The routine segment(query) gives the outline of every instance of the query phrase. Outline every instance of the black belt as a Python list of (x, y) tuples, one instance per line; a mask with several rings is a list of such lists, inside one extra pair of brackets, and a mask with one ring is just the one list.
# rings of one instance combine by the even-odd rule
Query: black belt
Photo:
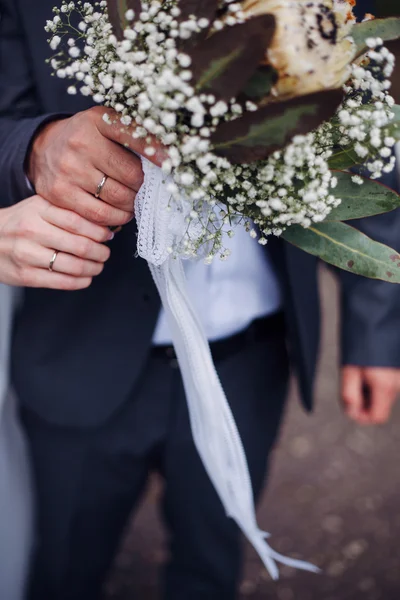
[[(256, 343), (265, 340), (272, 335), (280, 334), (284, 334), (285, 330), (285, 322), (283, 313), (279, 312), (267, 317), (254, 320), (245, 330), (234, 335), (210, 343), (210, 347), (213, 359), (217, 362), (225, 359), (230, 356), (239, 352), (252, 343)], [(151, 353), (153, 357), (166, 359), (172, 361), (176, 361), (176, 355), (173, 345), (158, 345), (152, 347)]]

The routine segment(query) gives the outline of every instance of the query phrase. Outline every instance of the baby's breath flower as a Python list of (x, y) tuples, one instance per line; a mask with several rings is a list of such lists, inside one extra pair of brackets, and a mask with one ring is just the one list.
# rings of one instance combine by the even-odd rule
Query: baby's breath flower
[[(396, 141), (392, 124), (394, 102), (389, 93), (388, 78), (393, 70), (394, 59), (377, 38), (368, 40), (369, 50), (366, 59), (348, 68), (349, 57), (354, 47), (344, 36), (350, 17), (343, 9), (351, 0), (324, 0), (307, 3), (310, 14), (318, 13), (322, 7), (335, 3), (335, 18), (342, 29), (336, 46), (320, 47), (326, 52), (332, 69), (317, 70), (314, 79), (307, 76), (297, 78), (302, 63), (296, 53), (296, 62), (290, 65), (296, 80), (291, 92), (300, 93), (310, 86), (328, 87), (352, 74), (345, 87), (346, 96), (335, 118), (308, 135), (297, 136), (283, 149), (275, 152), (265, 160), (245, 165), (234, 165), (214, 152), (211, 142), (212, 134), (221, 123), (238, 118), (244, 113), (258, 110), (257, 104), (233, 98), (226, 102), (209, 93), (197, 93), (193, 83), (191, 57), (183, 51), (181, 42), (210, 25), (207, 19), (177, 21), (180, 11), (173, 0), (142, 2), (142, 12), (137, 15), (131, 9), (126, 12), (127, 26), (122, 40), (116, 39), (108, 19), (107, 2), (68, 2), (64, 0), (54, 19), (45, 25), (51, 35), (50, 46), (57, 53), (50, 62), (58, 77), (75, 80), (68, 90), (72, 94), (78, 92), (116, 110), (122, 127), (131, 127), (130, 134), (135, 139), (144, 139), (145, 156), (152, 157), (156, 151), (149, 133), (166, 147), (168, 158), (163, 162), (162, 171), (172, 178), (167, 189), (178, 209), (185, 217), (186, 233), (170, 254), (191, 257), (201, 255), (208, 264), (217, 254), (224, 260), (230, 255), (223, 242), (223, 235), (233, 236), (235, 225), (242, 224), (257, 243), (265, 244), (269, 235), (280, 235), (289, 226), (296, 224), (308, 227), (323, 220), (341, 200), (335, 194), (337, 179), (329, 169), (328, 161), (336, 150), (350, 150), (366, 163), (374, 179), (394, 168), (393, 147)], [(246, 19), (240, 2), (227, 2), (228, 22), (221, 19), (213, 23), (214, 31)], [(245, 0), (245, 4), (263, 4), (277, 8), (293, 3), (305, 5), (301, 0)], [(75, 7), (79, 12), (78, 32), (70, 27), (70, 16)], [(102, 118), (110, 125), (113, 121), (106, 112)], [(282, 80), (280, 93), (290, 93)], [(353, 181), (361, 185), (363, 178), (354, 175)], [(338, 55), (339, 49), (346, 50), (346, 56)], [(83, 44), (76, 43), (78, 34)], [(64, 56), (60, 49), (64, 40)], [(275, 60), (279, 58), (275, 47)]]

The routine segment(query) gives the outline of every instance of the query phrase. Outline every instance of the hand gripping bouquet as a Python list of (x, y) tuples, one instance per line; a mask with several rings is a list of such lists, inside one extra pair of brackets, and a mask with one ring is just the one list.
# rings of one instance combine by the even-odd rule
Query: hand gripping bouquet
[(147, 259), (167, 314), (184, 381), (195, 444), (228, 515), (236, 521), (256, 549), (274, 579), (278, 576), (277, 562), (315, 571), (312, 565), (278, 555), (264, 540), (268, 536), (257, 527), (251, 484), (243, 447), (225, 395), (217, 376), (204, 332), (187, 295), (181, 259), (225, 259), (229, 256), (223, 241), (242, 225), (263, 245), (271, 235), (279, 236), (327, 262), (360, 275), (400, 283), (400, 256), (393, 250), (366, 237), (344, 221), (391, 211), (400, 205), (399, 195), (375, 180), (394, 168), (394, 145), (400, 137), (400, 110), (388, 92), (395, 59), (383, 42), (400, 38), (400, 17), (356, 21), (352, 11), (354, 0), (162, 0), (110, 0), (99, 2), (64, 2), (46, 26), (54, 55), (50, 62), (58, 77), (74, 79), (68, 93), (81, 93), (114, 110), (105, 110), (104, 121), (125, 131), (125, 139), (143, 138), (145, 155), (152, 158), (159, 143), (166, 147), (167, 157), (160, 168), (143, 158), (144, 183), (136, 198), (137, 254)]

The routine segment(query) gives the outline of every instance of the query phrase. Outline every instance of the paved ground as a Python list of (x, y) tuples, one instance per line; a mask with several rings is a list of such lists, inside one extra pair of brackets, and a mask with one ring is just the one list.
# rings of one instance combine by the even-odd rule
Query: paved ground
[[(338, 377), (336, 333), (337, 329), (336, 288), (330, 276), (324, 273), (322, 286), (325, 311), (325, 330), (317, 392), (317, 410), (311, 418), (302, 413), (293, 390), (282, 437), (276, 453), (268, 490), (260, 507), (260, 522), (273, 536), (274, 547), (284, 553), (297, 554), (322, 566), (323, 574), (316, 576), (283, 568), (280, 582), (271, 583), (253, 552), (249, 548), (241, 599), (257, 600), (400, 600), (400, 499), (400, 404), (390, 425), (374, 429), (360, 429), (347, 422), (341, 414), (337, 402)], [(162, 532), (156, 506), (158, 484), (156, 480), (152, 485), (148, 496), (128, 533), (126, 541), (117, 561), (108, 586), (107, 600), (157, 600), (157, 571), (164, 557)]]

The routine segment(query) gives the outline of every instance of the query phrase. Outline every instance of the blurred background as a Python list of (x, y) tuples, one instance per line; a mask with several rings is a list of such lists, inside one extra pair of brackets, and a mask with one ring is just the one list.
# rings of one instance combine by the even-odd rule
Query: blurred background
[[(281, 439), (272, 462), (268, 492), (264, 495), (259, 512), (259, 524), (272, 534), (272, 545), (276, 550), (313, 561), (323, 569), (319, 576), (282, 568), (280, 582), (271, 582), (254, 552), (247, 547), (246, 570), (240, 598), (255, 600), (389, 600), (400, 599), (400, 404), (396, 409), (389, 425), (383, 427), (361, 428), (351, 424), (343, 415), (338, 404), (338, 295), (334, 277), (324, 269), (320, 273), (324, 320), (324, 334), (316, 393), (317, 405), (315, 413), (308, 417), (301, 409), (293, 386)], [(107, 587), (106, 599), (121, 600), (156, 600), (158, 570), (165, 557), (164, 535), (157, 509), (157, 498), (160, 491), (159, 481), (153, 480), (148, 495), (127, 533), (125, 542), (117, 559)]]

